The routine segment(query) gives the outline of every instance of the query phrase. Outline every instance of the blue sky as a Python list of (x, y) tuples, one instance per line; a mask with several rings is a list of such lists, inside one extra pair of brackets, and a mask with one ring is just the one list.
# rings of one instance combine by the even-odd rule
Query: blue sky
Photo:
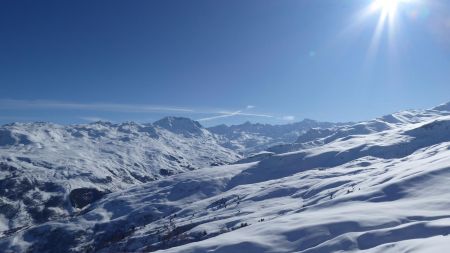
[(367, 10), (376, 0), (273, 0), (117, 1), (113, 0), (93, 1), (18, 1), (0, 2), (0, 122), (23, 121), (51, 121), (61, 123), (86, 122), (96, 120), (152, 122), (166, 115), (190, 116), (205, 125), (240, 123), (247, 120), (254, 122), (282, 123), (308, 118), (331, 121), (354, 121), (368, 119), (399, 110), (413, 108), (428, 108), (450, 100), (450, 2), (443, 0), (400, 0), (395, 13), (390, 13), (386, 23), (378, 26), (383, 10)]

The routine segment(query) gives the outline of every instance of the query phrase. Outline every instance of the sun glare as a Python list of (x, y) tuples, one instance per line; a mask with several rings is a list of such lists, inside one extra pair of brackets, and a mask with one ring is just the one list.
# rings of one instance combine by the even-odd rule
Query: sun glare
[(373, 4), (373, 8), (376, 10), (378, 10), (382, 11), (384, 15), (389, 15), (387, 16), (394, 15), (396, 11), (400, 0), (375, 0)]
[(368, 53), (368, 58), (373, 58), (377, 53), (380, 41), (385, 30), (389, 31), (388, 32), (389, 45), (392, 49), (395, 43), (394, 39), (395, 35), (395, 30), (397, 15), (398, 12), (402, 11), (403, 5), (409, 3), (415, 2), (420, 0), (372, 0), (371, 3), (366, 10), (363, 11), (363, 16), (379, 15), (379, 16), (371, 42)]

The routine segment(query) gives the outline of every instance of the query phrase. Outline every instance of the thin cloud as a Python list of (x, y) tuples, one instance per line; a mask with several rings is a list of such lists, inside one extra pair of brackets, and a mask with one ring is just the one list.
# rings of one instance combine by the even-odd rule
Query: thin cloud
[(117, 112), (139, 113), (152, 112), (168, 112), (191, 113), (195, 112), (193, 109), (187, 108), (164, 106), (151, 105), (139, 104), (125, 104), (103, 103), (75, 103), (60, 101), (38, 100), (22, 100), (0, 99), (0, 108), (5, 109), (14, 109), (18, 110), (23, 109), (36, 109), (77, 110), (102, 111)]
[(237, 116), (243, 116), (258, 117), (273, 118), (273, 116), (272, 115), (262, 114), (250, 113), (246, 113), (241, 110), (240, 111), (228, 112), (217, 112), (221, 114), (222, 115), (220, 115), (209, 117), (199, 119), (196, 121), (208, 121), (217, 119), (230, 117)]
[(208, 121), (217, 119), (221, 118), (225, 118), (235, 116), (240, 114), (241, 112), (242, 111), (237, 111), (235, 112), (227, 113), (225, 112), (221, 115), (209, 117), (199, 119), (196, 121)]
[(246, 116), (261, 117), (272, 118), (275, 116), (265, 114), (261, 114), (249, 113), (240, 113), (236, 115)]
[[(0, 99), (0, 110), (8, 109), (13, 110), (77, 110), (97, 112), (102, 111), (106, 112), (131, 113), (162, 113), (195, 114), (219, 114), (214, 116), (201, 118), (197, 121), (208, 121), (223, 118), (238, 116), (257, 117), (274, 118), (274, 116), (266, 114), (250, 113), (246, 111), (256, 108), (252, 105), (247, 105), (244, 109), (236, 111), (231, 111), (212, 109), (197, 109), (181, 107), (140, 104), (101, 103), (79, 103), (63, 101), (41, 100), (26, 100), (4, 99)], [(79, 117), (79, 119), (91, 122), (94, 121), (109, 121), (102, 118), (88, 116), (90, 117)]]

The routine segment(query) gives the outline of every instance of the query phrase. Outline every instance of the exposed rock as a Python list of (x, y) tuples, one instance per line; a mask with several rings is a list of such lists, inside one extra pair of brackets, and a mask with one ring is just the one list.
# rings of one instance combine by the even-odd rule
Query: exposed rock
[(79, 188), (71, 191), (69, 195), (70, 201), (72, 205), (73, 206), (77, 208), (82, 208), (102, 198), (106, 193), (98, 190), (94, 188)]

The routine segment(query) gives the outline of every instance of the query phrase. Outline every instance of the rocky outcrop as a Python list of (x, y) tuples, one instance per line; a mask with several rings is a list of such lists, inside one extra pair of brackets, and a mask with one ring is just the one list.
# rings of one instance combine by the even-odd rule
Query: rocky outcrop
[(78, 208), (82, 208), (102, 198), (107, 192), (100, 191), (94, 188), (79, 188), (71, 191), (69, 195), (70, 203), (71, 201), (72, 206)]

